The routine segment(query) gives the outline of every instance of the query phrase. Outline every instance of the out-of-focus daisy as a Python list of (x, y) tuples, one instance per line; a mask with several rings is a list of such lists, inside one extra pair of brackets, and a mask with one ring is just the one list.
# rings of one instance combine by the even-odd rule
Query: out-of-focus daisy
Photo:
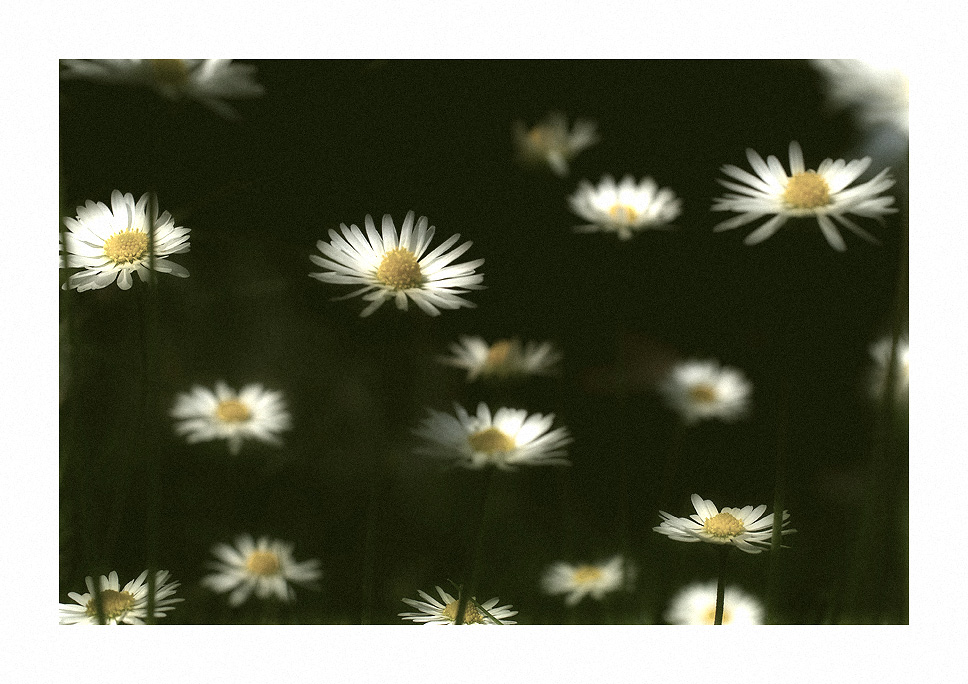
[[(111, 625), (124, 624), (143, 624), (148, 617), (148, 571), (146, 570), (135, 579), (128, 583), (121, 589), (117, 572), (113, 571), (107, 576), (101, 576), (97, 585), (91, 576), (85, 579), (88, 590), (85, 594), (72, 592), (67, 595), (77, 604), (59, 604), (59, 624), (66, 625), (73, 624), (100, 625), (95, 595), (98, 588), (101, 608), (105, 624)], [(168, 611), (172, 610), (172, 605), (185, 599), (172, 597), (180, 583), (176, 582), (169, 582), (169, 573), (165, 571), (158, 571), (155, 576), (155, 595), (154, 618), (163, 618)]]
[[(671, 604), (663, 616), (667, 623), (679, 625), (713, 625), (716, 611), (717, 587), (716, 581), (704, 583), (693, 583), (680, 590), (672, 599)], [(763, 624), (764, 608), (760, 602), (733, 584), (725, 587), (722, 624), (749, 625)]]
[(675, 365), (660, 384), (659, 389), (670, 407), (677, 412), (686, 423), (694, 423), (704, 419), (716, 418), (726, 421), (733, 421), (744, 415), (749, 406), (752, 386), (742, 373), (735, 369), (722, 366), (716, 361), (688, 360)]
[(581, 151), (599, 141), (594, 122), (577, 118), (570, 132), (566, 116), (558, 111), (549, 114), (542, 122), (529, 129), (520, 121), (515, 122), (514, 127), (515, 142), (522, 162), (529, 164), (546, 164), (557, 176), (567, 176), (569, 169), (568, 162)]
[(194, 386), (190, 392), (179, 394), (170, 415), (176, 419), (175, 429), (178, 434), (184, 435), (189, 443), (222, 439), (227, 440), (230, 451), (233, 455), (238, 453), (245, 439), (253, 439), (280, 447), (282, 443), (277, 434), (291, 428), (291, 419), (281, 392), (267, 390), (259, 383), (246, 385), (237, 393), (220, 380), (213, 391), (203, 386)]
[(554, 414), (544, 415), (536, 413), (529, 416), (526, 410), (500, 408), (493, 414), (484, 402), (478, 404), (477, 415), (471, 415), (461, 406), (455, 404), (456, 416), (430, 409), (429, 414), (413, 432), (425, 440), (425, 445), (417, 448), (414, 452), (452, 461), (457, 465), (478, 469), (491, 465), (508, 471), (519, 465), (567, 464), (565, 448), (572, 440), (566, 427), (551, 428), (554, 418)]
[[(875, 342), (870, 348), (870, 353), (875, 362), (872, 376), (871, 389), (876, 398), (883, 394), (886, 381), (891, 348), (891, 337), (886, 337)], [(895, 394), (898, 399), (907, 397), (909, 389), (909, 349), (908, 342), (903, 338), (898, 340), (896, 352), (896, 367)]]
[(163, 96), (172, 99), (185, 97), (197, 100), (221, 116), (233, 119), (238, 113), (222, 100), (251, 98), (261, 96), (265, 89), (254, 80), (255, 69), (253, 65), (235, 63), (227, 59), (63, 59), (60, 63), (65, 67), (60, 74), (63, 79), (84, 79), (108, 83), (151, 87)]
[(453, 249), (461, 235), (455, 234), (429, 253), (425, 253), (436, 231), (426, 217), (420, 217), (414, 226), (414, 212), (410, 211), (404, 219), (399, 237), (390, 214), (382, 217), (382, 237), (369, 214), (365, 218), (366, 235), (355, 225), (341, 224), (342, 237), (334, 230), (329, 230), (330, 242), (318, 241), (316, 246), (326, 258), (310, 255), (312, 263), (327, 269), (324, 273), (310, 273), (311, 277), (327, 283), (363, 286), (341, 299), (359, 296), (372, 303), (361, 312), (361, 316), (368, 316), (391, 298), (399, 310), (407, 310), (410, 299), (428, 315), (437, 316), (441, 309), (456, 309), (462, 307), (475, 307), (473, 303), (458, 296), (472, 290), (482, 289), (483, 275), (474, 271), (484, 263), (483, 259), (456, 264), (451, 263), (470, 248), (472, 243), (468, 241)]
[(478, 378), (503, 380), (516, 377), (531, 375), (551, 375), (555, 373), (557, 364), (561, 357), (552, 344), (529, 341), (524, 345), (517, 339), (500, 339), (489, 345), (482, 337), (462, 335), (458, 342), (450, 345), (453, 356), (440, 359), (441, 363), (466, 370), (468, 383)]
[(611, 176), (605, 174), (596, 187), (586, 180), (580, 181), (577, 191), (567, 199), (572, 210), (582, 218), (592, 223), (575, 227), (577, 232), (614, 232), (621, 240), (629, 240), (635, 233), (648, 229), (664, 228), (681, 213), (681, 202), (670, 188), (660, 188), (652, 178), (646, 177), (637, 183), (631, 175), (625, 176), (617, 185)]
[(565, 604), (569, 606), (577, 605), (586, 595), (600, 601), (608, 593), (621, 589), (624, 583), (623, 569), (624, 561), (622, 555), (618, 555), (601, 564), (592, 564), (574, 565), (564, 562), (553, 563), (542, 576), (542, 586), (548, 594), (565, 594)]
[(227, 599), (231, 606), (241, 605), (254, 593), (259, 600), (273, 596), (286, 603), (296, 598), (291, 583), (313, 588), (322, 574), (317, 558), (297, 563), (293, 557), (294, 544), (262, 537), (255, 541), (251, 535), (243, 534), (236, 538), (235, 546), (219, 543), (212, 547), (212, 552), (219, 560), (211, 564), (216, 572), (203, 578), (200, 584), (218, 593), (231, 592)]
[[(398, 613), (402, 618), (427, 625), (455, 625), (459, 601), (437, 585), (436, 589), (440, 597), (439, 601), (421, 590), (417, 593), (425, 600), (402, 599), (403, 602), (418, 610), (419, 612)], [(510, 605), (497, 607), (498, 598), (493, 598), (480, 605), (473, 597), (466, 603), (463, 625), (490, 625), (501, 624), (512, 625), (517, 623), (507, 619), (517, 614)], [(490, 613), (490, 617), (483, 612), (481, 608)]]
[[(762, 549), (755, 545), (770, 547), (774, 514), (763, 516), (767, 505), (747, 506), (741, 509), (725, 507), (720, 511), (710, 500), (704, 500), (697, 494), (693, 494), (691, 500), (696, 511), (690, 518), (680, 518), (660, 510), (664, 522), (652, 529), (677, 541), (696, 542), (702, 541), (717, 544), (731, 544), (748, 553), (759, 553)], [(789, 513), (784, 510), (782, 526), (788, 525)], [(783, 529), (782, 534), (786, 535), (796, 531), (792, 529)]]
[(863, 126), (888, 124), (907, 134), (909, 127), (909, 80), (907, 74), (897, 64), (851, 59), (816, 59), (811, 62), (820, 72), (824, 80), (828, 101), (834, 109), (850, 108)]
[[(147, 215), (148, 193), (144, 194), (136, 203), (131, 193), (124, 194), (114, 189), (111, 198), (111, 208), (102, 202), (87, 201), (84, 207), (78, 206), (76, 218), (64, 217), (64, 223), (68, 231), (61, 233), (61, 268), (83, 268), (70, 276), (63, 288), (76, 288), (79, 292), (107, 287), (116, 281), (122, 291), (132, 287), (132, 273), (136, 272), (143, 282), (147, 282), (149, 275), (149, 223)], [(188, 277), (189, 273), (184, 267), (168, 260), (170, 255), (189, 251), (189, 229), (175, 226), (173, 218), (166, 211), (157, 217), (154, 226), (154, 270), (180, 277)]]
[(845, 251), (846, 245), (838, 230), (838, 223), (866, 240), (876, 243), (876, 239), (850, 219), (847, 214), (882, 220), (883, 216), (898, 211), (890, 206), (894, 201), (893, 197), (879, 194), (895, 184), (885, 168), (868, 182), (848, 188), (871, 164), (871, 157), (851, 161), (824, 159), (816, 170), (806, 170), (802, 150), (795, 140), (789, 147), (791, 175), (787, 175), (778, 159), (771, 155), (765, 161), (751, 148), (745, 152), (756, 176), (733, 165), (724, 165), (720, 170), (734, 180), (718, 180), (725, 187), (734, 191), (716, 199), (711, 210), (738, 212), (738, 216), (719, 223), (713, 230), (722, 231), (745, 225), (766, 216), (773, 216), (747, 236), (744, 241), (748, 245), (757, 244), (772, 236), (791, 218), (815, 218), (827, 242), (837, 251)]

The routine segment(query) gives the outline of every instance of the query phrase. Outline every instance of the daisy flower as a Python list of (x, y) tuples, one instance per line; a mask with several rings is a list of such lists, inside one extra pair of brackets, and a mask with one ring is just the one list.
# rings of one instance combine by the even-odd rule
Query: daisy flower
[[(762, 549), (757, 546), (770, 547), (774, 514), (763, 516), (767, 505), (747, 506), (741, 509), (725, 507), (720, 512), (710, 500), (704, 500), (697, 494), (693, 494), (691, 500), (696, 511), (690, 518), (679, 518), (660, 510), (664, 522), (652, 529), (677, 541), (692, 542), (702, 541), (717, 544), (731, 544), (748, 553), (759, 553)], [(789, 513), (784, 510), (782, 526), (786, 526)], [(782, 534), (792, 534), (794, 529), (783, 529)]]
[(568, 162), (581, 151), (599, 141), (594, 122), (578, 119), (569, 132), (567, 117), (563, 114), (555, 112), (550, 114), (540, 123), (529, 129), (520, 120), (514, 124), (515, 141), (521, 160), (527, 164), (547, 164), (555, 174), (562, 177), (567, 175), (569, 170)]
[(459, 239), (459, 234), (455, 234), (429, 253), (425, 253), (434, 235), (435, 227), (429, 226), (427, 217), (420, 217), (414, 227), (414, 212), (409, 211), (403, 222), (399, 238), (390, 214), (382, 217), (382, 237), (369, 214), (365, 218), (366, 235), (355, 225), (340, 224), (342, 236), (329, 229), (330, 242), (318, 241), (317, 246), (325, 258), (311, 254), (310, 260), (327, 271), (309, 275), (325, 283), (357, 285), (363, 286), (340, 299), (360, 296), (371, 303), (359, 314), (365, 317), (377, 310), (385, 301), (392, 299), (399, 310), (407, 310), (409, 299), (430, 316), (438, 316), (441, 310), (476, 306), (459, 295), (482, 288), (483, 275), (474, 270), (484, 263), (483, 259), (457, 264), (451, 263), (471, 247), (472, 242), (466, 242), (455, 248), (450, 249)]
[(227, 59), (63, 59), (60, 63), (65, 67), (61, 74), (63, 79), (83, 79), (107, 83), (151, 87), (164, 97), (175, 100), (184, 97), (197, 100), (218, 114), (227, 118), (237, 118), (237, 112), (222, 100), (260, 97), (264, 92), (263, 87), (254, 80), (255, 66), (235, 63)]
[[(671, 603), (664, 615), (665, 621), (670, 624), (683, 625), (714, 625), (717, 595), (717, 581), (704, 583), (693, 583), (683, 588), (672, 598)], [(759, 601), (736, 586), (730, 584), (725, 588), (722, 624), (749, 625), (763, 624), (764, 612), (763, 606)]]
[[(122, 590), (120, 586), (117, 572), (113, 571), (107, 576), (101, 576), (97, 585), (91, 576), (85, 580), (89, 593), (81, 594), (72, 592), (67, 595), (77, 604), (59, 604), (59, 624), (66, 625), (73, 624), (100, 625), (97, 604), (94, 597), (98, 592), (105, 625), (126, 624), (143, 624), (148, 616), (148, 586), (146, 580), (148, 576), (147, 569), (135, 579), (127, 583)], [(172, 597), (180, 583), (176, 582), (169, 582), (169, 573), (165, 571), (157, 571), (155, 577), (155, 593), (154, 618), (164, 618), (166, 612), (172, 610), (174, 604), (185, 599)]]
[(815, 218), (827, 242), (838, 251), (846, 251), (846, 245), (838, 230), (837, 222), (866, 240), (876, 243), (876, 239), (857, 225), (847, 214), (882, 220), (883, 215), (898, 211), (890, 206), (895, 198), (879, 194), (894, 185), (886, 167), (872, 179), (860, 185), (849, 187), (871, 164), (871, 157), (851, 161), (824, 159), (816, 170), (806, 170), (800, 145), (794, 141), (789, 146), (790, 166), (792, 175), (788, 176), (777, 158), (771, 155), (765, 161), (753, 150), (747, 149), (746, 154), (756, 176), (733, 165), (724, 165), (720, 170), (734, 180), (718, 180), (725, 187), (734, 191), (716, 199), (712, 211), (736, 211), (740, 215), (715, 225), (714, 231), (729, 230), (755, 221), (765, 216), (773, 216), (747, 236), (744, 242), (749, 245), (760, 243), (773, 235), (791, 218)]
[(597, 188), (586, 180), (580, 181), (577, 191), (568, 198), (572, 211), (591, 223), (574, 228), (579, 232), (615, 232), (620, 240), (628, 240), (636, 233), (648, 229), (664, 228), (681, 213), (681, 202), (671, 189), (659, 187), (651, 177), (645, 177), (637, 183), (631, 175), (626, 175), (617, 185), (611, 176), (605, 174), (600, 181)]
[[(79, 292), (107, 287), (116, 281), (122, 291), (132, 287), (132, 273), (136, 272), (143, 282), (147, 282), (149, 275), (149, 224), (147, 213), (148, 192), (135, 202), (132, 194), (113, 190), (110, 208), (101, 202), (87, 201), (84, 207), (77, 207), (77, 218), (64, 217), (66, 232), (61, 233), (61, 268), (83, 268), (68, 278), (62, 289), (76, 288)], [(168, 260), (170, 255), (189, 251), (189, 228), (175, 227), (173, 217), (166, 211), (157, 217), (154, 226), (154, 271), (187, 278), (189, 274), (184, 267)]]
[(244, 534), (237, 537), (234, 547), (224, 543), (215, 544), (210, 551), (219, 559), (211, 565), (217, 572), (202, 578), (201, 585), (218, 593), (230, 592), (228, 602), (232, 607), (241, 605), (254, 593), (259, 600), (274, 596), (285, 603), (294, 600), (295, 594), (291, 584), (313, 587), (322, 574), (317, 558), (297, 563), (293, 557), (294, 544), (262, 537), (255, 541), (251, 535)]
[[(403, 599), (401, 600), (420, 612), (398, 613), (402, 618), (427, 625), (454, 625), (459, 601), (437, 585), (436, 589), (440, 597), (440, 601), (418, 589), (418, 594), (425, 600)], [(497, 607), (498, 598), (493, 598), (481, 604), (472, 597), (466, 604), (463, 624), (468, 625), (492, 625), (499, 624), (512, 625), (517, 623), (507, 619), (517, 614), (510, 605)], [(490, 617), (480, 609), (490, 613)]]
[[(876, 363), (872, 373), (871, 390), (875, 397), (879, 397), (883, 394), (887, 376), (892, 341), (890, 335), (877, 341), (870, 348), (870, 353)], [(908, 343), (905, 339), (899, 338), (896, 352), (896, 367), (895, 392), (896, 398), (901, 399), (907, 396), (909, 391), (909, 348)]]
[(577, 605), (586, 595), (596, 600), (602, 600), (606, 594), (621, 589), (624, 583), (623, 558), (620, 554), (601, 564), (592, 564), (574, 565), (564, 562), (553, 563), (542, 576), (542, 585), (545, 592), (551, 594), (566, 594), (565, 604), (569, 606)]
[(429, 409), (429, 415), (413, 433), (426, 440), (426, 445), (415, 449), (415, 453), (451, 460), (460, 465), (473, 469), (479, 469), (491, 465), (504, 470), (511, 470), (520, 465), (567, 464), (564, 447), (572, 441), (566, 428), (561, 426), (551, 431), (554, 415), (529, 414), (524, 410), (500, 408), (493, 414), (484, 402), (478, 405), (476, 416), (470, 415), (460, 405), (455, 405), (456, 416)]
[(834, 109), (851, 108), (861, 125), (871, 127), (882, 124), (889, 124), (907, 135), (909, 127), (909, 78), (896, 64), (850, 59), (817, 59), (811, 61), (821, 74), (824, 80), (828, 100)]
[(502, 379), (532, 375), (553, 375), (561, 356), (550, 343), (537, 343), (530, 341), (524, 345), (517, 339), (500, 339), (489, 345), (482, 337), (462, 335), (458, 342), (450, 345), (453, 356), (440, 359), (440, 363), (467, 370), (467, 382), (472, 382), (479, 377), (487, 379)]
[(267, 390), (260, 384), (248, 384), (237, 393), (220, 380), (216, 385), (214, 391), (196, 384), (189, 393), (179, 394), (170, 415), (177, 420), (174, 428), (177, 433), (186, 436), (188, 444), (219, 439), (227, 440), (230, 452), (234, 455), (238, 453), (244, 440), (252, 439), (277, 446), (283, 445), (277, 434), (291, 428), (291, 419), (281, 392)]
[(704, 419), (717, 418), (726, 421), (733, 421), (743, 416), (749, 408), (752, 386), (741, 372), (732, 368), (721, 366), (717, 361), (709, 360), (703, 361), (689, 360), (675, 365), (660, 384), (659, 389), (670, 408), (677, 412), (686, 423), (694, 423)]

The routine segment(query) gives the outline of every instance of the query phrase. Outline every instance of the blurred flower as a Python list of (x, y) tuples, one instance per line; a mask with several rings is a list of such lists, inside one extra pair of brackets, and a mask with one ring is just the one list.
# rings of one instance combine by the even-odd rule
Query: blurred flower
[(555, 415), (529, 414), (524, 410), (500, 408), (493, 414), (484, 402), (478, 405), (476, 416), (471, 416), (460, 405), (455, 405), (457, 416), (429, 409), (429, 415), (413, 433), (427, 441), (427, 445), (415, 449), (415, 453), (451, 460), (457, 465), (478, 469), (491, 465), (504, 470), (511, 470), (518, 465), (566, 464), (564, 447), (572, 441), (566, 428), (560, 427), (549, 431)]
[(150, 87), (166, 98), (173, 99), (185, 97), (197, 100), (218, 114), (227, 118), (237, 117), (237, 112), (222, 100), (251, 98), (261, 96), (264, 92), (263, 87), (254, 80), (255, 69), (253, 65), (233, 63), (227, 59), (62, 59), (61, 64), (65, 67), (60, 76), (66, 79), (83, 79), (107, 83)]
[(404, 219), (399, 238), (390, 215), (382, 216), (382, 238), (369, 214), (365, 218), (366, 237), (355, 224), (347, 228), (345, 224), (340, 225), (343, 236), (329, 229), (330, 242), (318, 241), (316, 246), (327, 258), (311, 255), (310, 261), (328, 270), (322, 273), (311, 273), (310, 276), (326, 283), (360, 285), (364, 286), (338, 300), (360, 295), (371, 303), (360, 314), (367, 317), (389, 299), (393, 299), (398, 309), (407, 310), (409, 297), (428, 315), (437, 316), (441, 310), (476, 306), (458, 295), (482, 288), (483, 274), (475, 274), (474, 270), (484, 263), (483, 259), (452, 265), (448, 265), (472, 246), (471, 241), (447, 252), (459, 239), (459, 234), (454, 235), (428, 254), (424, 255), (434, 235), (435, 227), (429, 226), (427, 217), (420, 217), (414, 228), (414, 211), (409, 211)]
[(517, 339), (501, 339), (490, 345), (481, 337), (464, 335), (459, 338), (459, 342), (451, 344), (452, 357), (441, 358), (439, 362), (456, 367), (466, 369), (468, 383), (480, 377), (487, 379), (503, 379), (531, 375), (553, 375), (556, 371), (556, 366), (561, 356), (550, 343), (538, 343), (530, 341), (524, 345)]
[(592, 223), (575, 227), (577, 232), (615, 232), (620, 240), (628, 240), (637, 232), (648, 229), (664, 228), (681, 213), (681, 202), (670, 188), (660, 188), (651, 177), (645, 177), (637, 184), (631, 175), (625, 176), (617, 186), (612, 176), (604, 175), (596, 188), (586, 180), (580, 181), (577, 191), (567, 199), (573, 212)]
[(188, 443), (224, 439), (228, 441), (229, 450), (233, 455), (238, 453), (244, 440), (253, 439), (277, 446), (283, 445), (277, 434), (291, 428), (291, 419), (280, 391), (265, 390), (261, 384), (248, 384), (237, 393), (219, 380), (214, 391), (196, 384), (189, 393), (179, 394), (170, 415), (176, 419), (175, 429), (178, 434), (187, 436)]
[[(96, 586), (92, 577), (85, 578), (88, 593), (82, 594), (72, 592), (67, 595), (78, 604), (59, 604), (59, 624), (66, 625), (72, 624), (99, 625), (97, 604), (95, 600), (95, 589), (99, 588), (99, 597), (105, 625), (128, 624), (143, 624), (148, 615), (148, 587), (147, 583), (148, 571), (146, 570), (135, 579), (129, 582), (121, 590), (117, 573), (113, 571), (107, 576), (101, 576)], [(168, 571), (158, 571), (155, 576), (155, 595), (154, 618), (164, 618), (166, 612), (172, 610), (173, 604), (185, 600), (181, 598), (171, 598), (181, 583), (176, 582), (168, 583), (169, 575)]]
[(565, 604), (569, 606), (577, 605), (587, 594), (596, 600), (602, 600), (605, 594), (621, 589), (623, 585), (623, 557), (619, 554), (602, 564), (589, 564), (576, 566), (565, 562), (555, 562), (547, 569), (542, 578), (542, 586), (548, 594), (566, 594)]
[[(871, 390), (875, 397), (880, 397), (885, 389), (892, 341), (889, 335), (870, 346), (870, 353), (874, 360), (875, 364), (872, 375)], [(896, 366), (895, 395), (898, 400), (906, 399), (909, 391), (909, 350), (908, 343), (905, 339), (899, 338), (896, 353)]]
[[(703, 583), (693, 583), (682, 589), (673, 597), (671, 603), (664, 616), (666, 623), (681, 625), (713, 625), (715, 619), (717, 592), (717, 581)], [(733, 624), (756, 625), (763, 624), (764, 608), (760, 602), (734, 585), (727, 585), (724, 592), (723, 625)]]
[(883, 124), (888, 124), (907, 134), (909, 129), (909, 78), (896, 64), (852, 59), (816, 59), (811, 61), (824, 79), (828, 101), (834, 109), (850, 108), (863, 126), (871, 127)]
[[(132, 272), (136, 272), (144, 283), (148, 281), (149, 256), (149, 228), (146, 210), (149, 194), (144, 194), (136, 203), (131, 193), (124, 194), (114, 189), (111, 198), (111, 208), (101, 202), (87, 201), (84, 207), (77, 207), (77, 218), (63, 218), (68, 232), (61, 233), (61, 268), (82, 267), (81, 271), (70, 276), (63, 288), (76, 288), (79, 292), (107, 287), (116, 281), (123, 291), (132, 287)], [(174, 219), (166, 211), (157, 217), (154, 227), (154, 271), (187, 278), (189, 274), (184, 267), (168, 260), (168, 256), (189, 251), (189, 229), (174, 226)]]
[[(454, 625), (457, 615), (458, 601), (439, 586), (436, 587), (441, 601), (418, 589), (418, 594), (425, 600), (402, 599), (402, 601), (421, 612), (398, 613), (402, 618), (427, 625)], [(472, 598), (466, 603), (463, 625), (492, 625), (499, 624), (512, 625), (517, 623), (507, 619), (517, 614), (510, 605), (497, 607), (498, 598), (493, 598), (482, 604), (478, 604), (476, 599)], [(500, 621), (500, 624), (483, 613), (480, 608), (486, 610), (494, 618)]]
[(520, 121), (515, 122), (514, 127), (515, 140), (521, 160), (527, 164), (547, 164), (557, 176), (566, 176), (569, 170), (568, 162), (581, 151), (598, 142), (595, 123), (587, 120), (578, 119), (569, 133), (567, 118), (561, 113), (555, 112), (549, 114), (542, 122), (529, 129)]
[(258, 599), (265, 599), (273, 595), (280, 600), (286, 602), (294, 600), (295, 594), (290, 583), (311, 587), (322, 574), (317, 558), (297, 563), (292, 554), (295, 545), (261, 536), (256, 543), (251, 535), (244, 534), (237, 537), (235, 547), (224, 543), (215, 544), (210, 551), (220, 560), (211, 565), (217, 572), (202, 578), (201, 585), (218, 593), (231, 592), (227, 600), (231, 606), (238, 606), (247, 601), (253, 591)]
[(720, 223), (713, 230), (720, 231), (731, 229), (750, 223), (768, 215), (773, 217), (747, 236), (744, 243), (750, 245), (764, 241), (778, 231), (789, 218), (815, 217), (826, 240), (836, 250), (843, 251), (847, 248), (835, 221), (866, 240), (877, 243), (876, 239), (847, 217), (848, 213), (863, 217), (882, 220), (883, 215), (898, 211), (890, 206), (895, 198), (879, 194), (894, 185), (886, 168), (864, 184), (848, 188), (871, 164), (871, 157), (851, 161), (824, 159), (816, 171), (805, 169), (802, 150), (795, 140), (789, 145), (790, 164), (792, 176), (788, 176), (777, 158), (771, 155), (764, 161), (753, 149), (747, 149), (746, 154), (756, 176), (733, 165), (724, 165), (720, 171), (741, 183), (724, 180), (717, 181), (733, 192), (716, 199), (711, 210), (739, 212), (738, 216)]
[(749, 405), (752, 386), (742, 373), (735, 369), (721, 366), (717, 361), (710, 360), (706, 361), (690, 360), (676, 364), (660, 383), (659, 388), (671, 408), (677, 412), (686, 423), (694, 423), (701, 420), (716, 418), (726, 421), (733, 421), (744, 415)]
[[(763, 516), (767, 505), (747, 506), (741, 509), (725, 507), (720, 512), (710, 500), (704, 500), (697, 494), (693, 494), (691, 500), (697, 513), (687, 518), (679, 518), (660, 510), (664, 522), (652, 529), (677, 541), (696, 542), (702, 541), (717, 544), (731, 544), (748, 553), (758, 553), (763, 550), (754, 545), (770, 546), (774, 514)], [(790, 514), (784, 510), (782, 526), (786, 526)], [(794, 529), (784, 529), (781, 534), (792, 534)]]

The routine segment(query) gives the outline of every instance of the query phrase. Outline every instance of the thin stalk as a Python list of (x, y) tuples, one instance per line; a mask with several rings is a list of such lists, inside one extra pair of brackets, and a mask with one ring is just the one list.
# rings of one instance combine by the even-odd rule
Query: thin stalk
[(777, 409), (775, 464), (775, 481), (773, 505), (773, 525), (771, 531), (770, 561), (767, 594), (767, 614), (769, 624), (777, 624), (777, 596), (779, 592), (780, 570), (780, 552), (782, 544), (782, 531), (784, 504), (786, 466), (788, 447), (788, 433), (790, 390), (790, 379), (785, 374), (781, 379), (781, 389)]
[(470, 580), (466, 585), (466, 590), (462, 590), (459, 596), (454, 625), (463, 625), (468, 601), (475, 595), (479, 582), (483, 543), (489, 517), (490, 517), (493, 482), (496, 476), (493, 468), (488, 468), (485, 475), (483, 502), (474, 537), (475, 541), (472, 550), (469, 571)]
[(159, 356), (157, 347), (158, 307), (157, 280), (155, 270), (155, 231), (158, 213), (158, 200), (155, 192), (149, 192), (147, 207), (148, 233), (148, 280), (145, 295), (142, 344), (143, 362), (143, 381), (145, 456), (147, 461), (148, 485), (146, 523), (146, 538), (148, 562), (148, 594), (146, 623), (155, 624), (155, 614), (160, 493), (160, 467), (157, 435), (159, 380)]
[(722, 545), (718, 552), (719, 554), (719, 569), (717, 585), (716, 607), (714, 621), (714, 625), (723, 625), (724, 602), (726, 579), (727, 562), (730, 549), (730, 545)]

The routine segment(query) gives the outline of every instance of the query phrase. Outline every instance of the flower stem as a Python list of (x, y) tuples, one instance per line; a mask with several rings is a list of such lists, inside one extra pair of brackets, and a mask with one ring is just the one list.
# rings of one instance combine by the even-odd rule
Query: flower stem
[(714, 621), (714, 625), (723, 625), (724, 603), (727, 563), (730, 546), (723, 544), (719, 550), (719, 569), (717, 585), (716, 606)]
[(475, 540), (471, 555), (469, 575), (470, 580), (461, 592), (460, 591), (454, 625), (463, 625), (468, 602), (475, 594), (478, 587), (484, 538), (491, 507), (490, 503), (492, 498), (493, 482), (496, 476), (493, 468), (488, 468), (485, 474), (483, 501), (475, 535)]
[(148, 233), (148, 280), (144, 295), (143, 328), (143, 386), (145, 453), (148, 485), (146, 520), (146, 538), (148, 565), (146, 624), (155, 624), (156, 585), (160, 494), (160, 454), (157, 448), (159, 374), (157, 341), (158, 311), (157, 279), (155, 270), (155, 230), (158, 213), (158, 200), (155, 192), (149, 192), (147, 207)]

